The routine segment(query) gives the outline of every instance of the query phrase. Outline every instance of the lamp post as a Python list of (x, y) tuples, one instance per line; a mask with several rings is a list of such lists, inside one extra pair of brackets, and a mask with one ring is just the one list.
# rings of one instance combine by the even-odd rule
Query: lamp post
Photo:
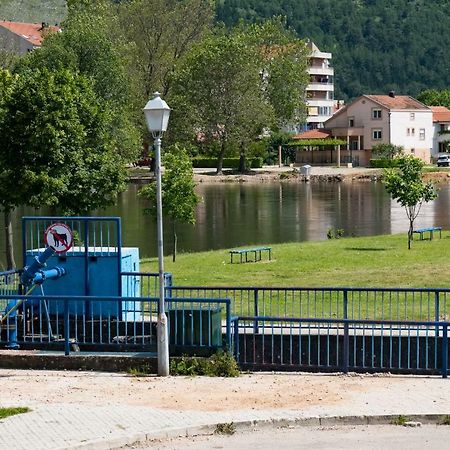
[(164, 132), (166, 131), (170, 114), (170, 109), (166, 102), (162, 100), (159, 93), (155, 92), (144, 108), (144, 112), (148, 128), (154, 138), (156, 162), (155, 166), (156, 184), (157, 222), (157, 241), (158, 253), (159, 275), (159, 306), (157, 324), (157, 342), (158, 376), (169, 376), (169, 347), (168, 338), (167, 317), (165, 311), (165, 287), (163, 253), (163, 233), (162, 210), (161, 166), (161, 139)]

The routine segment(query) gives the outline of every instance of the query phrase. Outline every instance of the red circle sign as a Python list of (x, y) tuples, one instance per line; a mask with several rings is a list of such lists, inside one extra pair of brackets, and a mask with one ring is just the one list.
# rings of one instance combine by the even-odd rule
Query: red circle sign
[(72, 247), (73, 243), (73, 234), (70, 228), (66, 225), (62, 223), (54, 223), (48, 227), (45, 231), (44, 236), (44, 240), (47, 246), (51, 247), (57, 253), (61, 253), (66, 252)]

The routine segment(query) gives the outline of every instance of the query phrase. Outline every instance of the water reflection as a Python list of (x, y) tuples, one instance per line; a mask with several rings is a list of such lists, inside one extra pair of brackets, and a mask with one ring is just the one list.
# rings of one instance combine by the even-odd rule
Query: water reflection
[[(178, 225), (179, 251), (199, 251), (254, 244), (312, 240), (325, 240), (329, 228), (343, 229), (346, 235), (362, 236), (405, 232), (408, 227), (405, 212), (396, 202), (392, 202), (381, 183), (338, 183), (302, 184), (286, 183), (249, 184), (200, 184), (196, 190), (203, 200), (196, 210), (197, 221), (196, 226)], [(137, 196), (138, 186), (131, 184), (127, 191), (119, 196), (116, 206), (93, 212), (92, 215), (109, 215), (122, 217), (124, 246), (140, 246), (141, 256), (156, 256), (156, 229), (154, 219), (143, 214), (143, 209), (148, 206), (145, 200)], [(417, 227), (437, 225), (450, 229), (450, 187), (444, 185), (435, 201), (423, 207), (417, 222)], [(48, 215), (56, 213), (47, 209), (36, 210), (21, 207), (13, 213), (16, 255), (21, 255), (20, 228), (20, 218), (24, 215)], [(172, 228), (165, 222), (165, 252), (170, 253), (172, 249)], [(0, 262), (4, 261), (5, 240), (2, 233), (0, 240), (2, 252)]]

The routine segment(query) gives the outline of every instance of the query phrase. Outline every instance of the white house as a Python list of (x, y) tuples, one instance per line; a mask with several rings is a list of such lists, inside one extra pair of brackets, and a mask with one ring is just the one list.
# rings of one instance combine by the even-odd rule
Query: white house
[(430, 106), (433, 113), (433, 144), (432, 157), (436, 158), (439, 153), (449, 152), (450, 134), (450, 110), (443, 106)]
[(392, 92), (387, 95), (363, 95), (339, 110), (329, 119), (325, 122), (324, 127), (330, 134), (330, 136), (345, 140), (347, 144), (344, 154), (348, 153), (349, 161), (356, 165), (368, 165), (370, 160), (373, 146), (382, 143), (389, 143), (404, 147), (405, 153), (415, 155), (429, 164), (433, 145), (433, 113), (431, 109), (410, 96), (397, 96)]

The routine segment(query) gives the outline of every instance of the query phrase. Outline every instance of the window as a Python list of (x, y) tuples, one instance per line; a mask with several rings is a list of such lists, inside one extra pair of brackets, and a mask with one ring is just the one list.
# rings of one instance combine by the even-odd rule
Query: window
[(407, 136), (410, 136), (411, 131), (410, 128), (407, 128), (406, 133)]
[(415, 136), (415, 128), (411, 128), (411, 136)]
[(413, 113), (410, 113), (410, 120), (415, 120), (415, 113), (411, 112)]
[(376, 129), (372, 130), (372, 136), (373, 140), (381, 140), (382, 138), (382, 130), (380, 129)]
[(382, 118), (382, 113), (381, 109), (372, 109), (372, 118), (377, 120)]
[(425, 140), (425, 130), (424, 128), (420, 128), (419, 131), (419, 140)]
[(413, 148), (410, 149), (411, 154), (415, 154), (415, 149)]
[(349, 128), (354, 127), (354, 117), (349, 117), (348, 120), (348, 126)]

